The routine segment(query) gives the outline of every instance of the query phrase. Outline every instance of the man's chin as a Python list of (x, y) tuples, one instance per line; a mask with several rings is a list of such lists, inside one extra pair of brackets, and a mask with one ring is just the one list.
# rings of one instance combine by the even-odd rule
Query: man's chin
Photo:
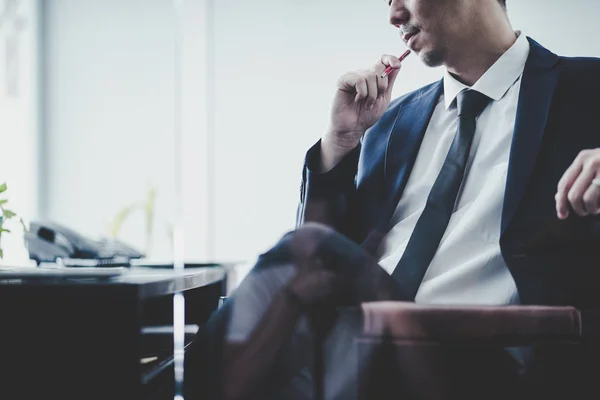
[(445, 54), (441, 51), (432, 50), (428, 51), (422, 49), (418, 54), (425, 65), (429, 67), (438, 67), (444, 64)]

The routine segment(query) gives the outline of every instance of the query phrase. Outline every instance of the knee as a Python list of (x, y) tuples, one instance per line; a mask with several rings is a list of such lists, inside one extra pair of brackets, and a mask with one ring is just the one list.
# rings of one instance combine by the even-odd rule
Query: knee
[(314, 237), (325, 237), (333, 234), (336, 232), (334, 229), (327, 225), (316, 222), (307, 222), (295, 231), (293, 232), (296, 234)]
[(266, 253), (261, 254), (253, 270), (257, 268), (261, 269), (263, 265), (279, 264), (283, 264), (291, 262), (295, 264), (304, 262), (314, 257), (322, 244), (330, 235), (335, 235), (335, 231), (331, 228), (322, 224), (312, 222), (305, 224), (301, 227), (284, 235), (277, 244)]
[(335, 234), (335, 230), (328, 226), (319, 223), (311, 222), (305, 224), (301, 227), (290, 234), (289, 245), (293, 258), (298, 259), (304, 259), (313, 257), (323, 242), (329, 237)]

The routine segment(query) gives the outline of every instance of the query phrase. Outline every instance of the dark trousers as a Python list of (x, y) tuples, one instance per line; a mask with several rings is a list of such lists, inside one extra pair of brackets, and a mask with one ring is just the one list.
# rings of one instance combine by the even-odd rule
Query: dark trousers
[[(252, 277), (265, 272), (282, 265), (293, 264), (302, 251), (308, 251), (324, 260), (323, 266), (336, 272), (342, 277), (342, 283), (336, 293), (310, 313), (312, 320), (311, 328), (317, 330), (320, 335), (319, 339), (324, 339), (339, 321), (337, 312), (340, 308), (357, 306), (364, 302), (388, 300), (404, 300), (390, 275), (377, 264), (377, 260), (358, 245), (345, 237), (326, 228), (313, 226), (289, 233), (282, 238), (275, 247), (261, 256), (249, 275), (240, 285), (236, 293), (244, 293), (244, 285), (249, 284)], [(223, 352), (235, 301), (245, 302), (243, 298), (235, 298), (235, 293), (222, 307), (213, 314), (207, 323), (203, 326), (186, 352), (185, 381), (186, 400), (221, 400), (223, 380), (222, 372)], [(481, 363), (483, 359), (495, 364), (499, 370), (507, 370), (511, 375), (516, 364), (506, 353), (502, 352), (484, 356), (478, 351), (474, 356), (473, 362)], [(314, 361), (314, 357), (308, 356), (305, 360), (309, 369), (315, 374), (312, 384), (317, 386), (317, 391), (324, 393), (322, 376), (324, 365)], [(274, 379), (268, 383), (274, 387), (269, 398), (279, 399), (277, 387), (285, 386), (285, 380), (291, 377), (276, 373), (283, 369), (273, 368)], [(357, 319), (343, 322), (348, 325), (344, 332), (348, 336), (347, 332), (359, 332), (361, 321)], [(312, 395), (289, 395), (283, 395), (288, 400), (304, 398), (313, 399)], [(303, 354), (312, 353), (320, 348), (312, 342)], [(347, 360), (336, 368), (343, 372), (345, 368), (352, 369)], [(461, 354), (453, 356), (461, 360), (461, 365), (468, 361)], [(351, 337), (336, 342), (345, 340), (349, 343), (345, 347), (351, 347)], [(307, 246), (303, 246), (307, 240), (312, 242)], [(388, 370), (385, 376), (392, 379)]]

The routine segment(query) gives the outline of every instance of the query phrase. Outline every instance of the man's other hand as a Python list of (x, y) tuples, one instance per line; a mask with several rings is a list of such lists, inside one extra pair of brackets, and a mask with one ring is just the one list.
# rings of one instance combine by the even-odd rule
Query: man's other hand
[(567, 219), (570, 213), (570, 207), (578, 216), (594, 216), (600, 214), (600, 186), (592, 182), (600, 177), (600, 149), (593, 149), (581, 151), (573, 163), (564, 174), (558, 184), (558, 189), (555, 197), (557, 214), (559, 219)]

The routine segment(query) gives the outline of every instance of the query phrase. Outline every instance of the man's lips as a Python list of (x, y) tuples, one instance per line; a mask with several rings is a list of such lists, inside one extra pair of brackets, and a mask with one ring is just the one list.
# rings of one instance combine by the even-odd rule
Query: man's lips
[(419, 32), (417, 31), (413, 31), (415, 32), (404, 33), (402, 37), (403, 41), (406, 43), (408, 43), (409, 40)]

